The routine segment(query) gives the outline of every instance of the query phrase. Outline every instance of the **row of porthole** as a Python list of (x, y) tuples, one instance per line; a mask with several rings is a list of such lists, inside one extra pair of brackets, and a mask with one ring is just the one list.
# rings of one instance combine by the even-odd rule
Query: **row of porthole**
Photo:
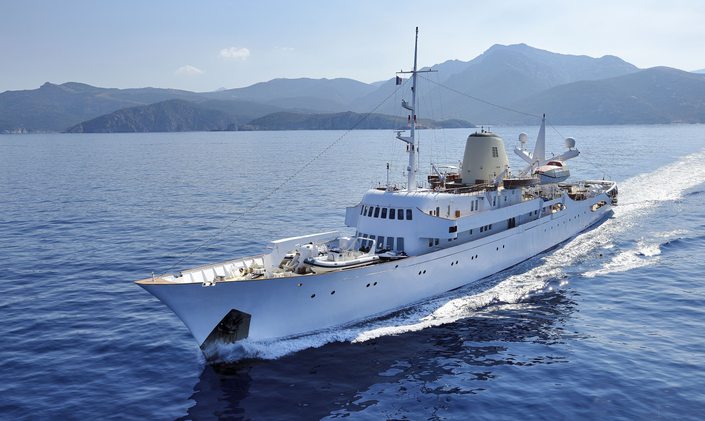
[[(369, 283), (365, 286), (368, 288), (371, 286), (377, 286), (378, 282), (375, 281), (374, 283)], [(316, 296), (315, 292), (314, 294), (311, 294), (310, 298), (314, 299)], [(330, 293), (330, 295), (333, 295), (337, 292), (334, 290), (333, 289)], [(302, 286), (304, 284), (300, 283), (299, 282), (298, 286)]]

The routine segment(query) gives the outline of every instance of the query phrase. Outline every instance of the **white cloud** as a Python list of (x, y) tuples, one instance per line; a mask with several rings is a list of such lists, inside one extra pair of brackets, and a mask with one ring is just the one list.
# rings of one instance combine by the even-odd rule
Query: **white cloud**
[(183, 76), (195, 76), (200, 75), (204, 73), (205, 72), (193, 66), (189, 65), (185, 65), (181, 67), (180, 67), (174, 72), (176, 75)]
[(220, 50), (219, 55), (222, 58), (229, 59), (233, 59), (246, 60), (250, 55), (250, 50), (247, 48), (230, 47), (226, 48)]

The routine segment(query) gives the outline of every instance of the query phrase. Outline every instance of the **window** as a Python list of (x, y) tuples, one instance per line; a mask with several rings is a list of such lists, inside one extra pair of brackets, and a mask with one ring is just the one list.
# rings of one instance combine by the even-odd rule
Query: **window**
[(496, 147), (492, 147), (492, 156), (493, 158), (497, 158), (499, 157), (498, 152), (498, 148)]
[(395, 219), (396, 211), (394, 208), (390, 208), (389, 211), (389, 219)]
[(397, 237), (396, 242), (397, 240), (397, 251), (402, 252), (404, 251), (404, 238), (402, 237)]
[(387, 217), (387, 211), (388, 209), (386, 208), (382, 208), (381, 211), (381, 217), (382, 219), (386, 219)]
[(379, 217), (380, 209), (379, 207), (375, 207), (374, 212), (374, 217), (377, 218)]
[(406, 209), (406, 218), (407, 220), (411, 220), (413, 219), (412, 216), (412, 210), (410, 209)]
[(392, 250), (394, 247), (394, 237), (387, 237), (386, 243), (386, 247), (387, 249)]
[(439, 240), (437, 237), (435, 240), (435, 245), (439, 245)]
[(364, 205), (363, 207), (362, 205), (361, 208), (360, 214), (362, 215), (364, 213), (365, 209)]
[(384, 241), (385, 237), (383, 236), (379, 236), (378, 238), (377, 245), (377, 249), (382, 249), (384, 246)]
[(429, 247), (432, 247), (433, 245), (433, 239), (431, 238), (429, 238)]
[(398, 209), (397, 212), (397, 219), (400, 220), (404, 220), (404, 210), (402, 209)]
[(440, 208), (438, 207), (436, 207), (436, 211), (435, 215), (438, 216), (440, 216)]

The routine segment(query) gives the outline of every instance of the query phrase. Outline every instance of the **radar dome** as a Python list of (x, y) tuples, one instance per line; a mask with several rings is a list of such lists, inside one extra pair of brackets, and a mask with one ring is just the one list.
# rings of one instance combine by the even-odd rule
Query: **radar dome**
[(576, 143), (575, 139), (571, 137), (567, 137), (565, 140), (565, 144), (568, 149), (571, 149), (575, 147)]

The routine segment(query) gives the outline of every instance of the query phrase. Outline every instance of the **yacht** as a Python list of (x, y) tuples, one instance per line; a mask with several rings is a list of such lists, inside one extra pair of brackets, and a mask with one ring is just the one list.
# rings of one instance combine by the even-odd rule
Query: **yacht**
[(417, 69), (418, 31), (417, 27), (413, 69), (407, 72), (411, 85), (411, 103), (402, 100), (402, 105), (409, 113), (409, 130), (397, 132), (396, 138), (405, 143), (408, 151), (407, 181), (405, 186), (386, 185), (368, 190), (359, 202), (345, 210), (345, 224), (355, 233), (323, 232), (272, 241), (265, 253), (230, 260), (139, 280), (137, 284), (159, 299), (181, 319), (204, 351), (213, 344), (241, 341), (270, 341), (357, 322), (385, 314), (495, 274), (560, 244), (608, 217), (617, 203), (616, 182), (603, 180), (566, 181), (569, 176), (566, 161), (579, 155), (573, 138), (566, 139), (567, 150), (561, 155), (545, 159), (545, 115), (533, 151), (526, 149), (527, 134), (522, 133), (515, 151), (528, 165), (515, 174), (510, 170), (503, 139), (489, 130), (478, 130), (467, 137), (461, 164), (455, 167), (434, 167), (422, 187), (417, 184), (416, 87), (418, 74), (430, 71)]

